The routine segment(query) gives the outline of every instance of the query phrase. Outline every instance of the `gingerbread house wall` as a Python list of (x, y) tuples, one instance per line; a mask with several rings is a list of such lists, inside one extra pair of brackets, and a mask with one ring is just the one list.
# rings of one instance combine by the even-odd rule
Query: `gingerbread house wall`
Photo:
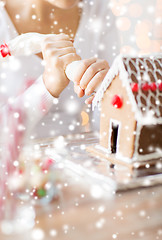
[(141, 155), (156, 153), (160, 151), (161, 151), (162, 147), (162, 125), (160, 124), (156, 124), (158, 125), (148, 125), (144, 126), (141, 128), (139, 140), (138, 153)]
[[(132, 107), (127, 94), (125, 87), (123, 86), (119, 76), (116, 76), (109, 87), (105, 92), (101, 104), (100, 128), (100, 145), (110, 151), (111, 127), (111, 122), (117, 122), (119, 125), (117, 143), (117, 149), (116, 153), (123, 157), (132, 158), (134, 151), (136, 125), (135, 115), (133, 111), (132, 112)], [(122, 107), (117, 109), (112, 105), (111, 100), (112, 102), (112, 97), (117, 94), (122, 97), (123, 103)]]

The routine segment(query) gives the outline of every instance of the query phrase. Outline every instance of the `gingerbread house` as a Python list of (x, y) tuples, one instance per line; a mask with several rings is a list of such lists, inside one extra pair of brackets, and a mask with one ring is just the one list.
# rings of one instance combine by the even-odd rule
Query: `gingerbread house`
[(162, 161), (162, 56), (127, 57), (125, 56), (119, 55), (114, 61), (112, 66), (106, 76), (95, 96), (93, 103), (93, 108), (99, 104), (101, 112), (100, 119), (100, 142), (95, 147), (95, 154), (105, 157), (113, 162), (126, 163), (130, 164), (136, 162), (146, 162), (156, 160)]

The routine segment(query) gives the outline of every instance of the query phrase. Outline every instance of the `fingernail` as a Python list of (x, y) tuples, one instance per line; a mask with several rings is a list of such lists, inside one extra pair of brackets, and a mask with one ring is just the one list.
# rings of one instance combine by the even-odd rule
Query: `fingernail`
[(85, 91), (85, 95), (87, 96), (91, 95), (91, 92), (86, 90)]
[(80, 86), (80, 87), (84, 92), (85, 88), (84, 87)]

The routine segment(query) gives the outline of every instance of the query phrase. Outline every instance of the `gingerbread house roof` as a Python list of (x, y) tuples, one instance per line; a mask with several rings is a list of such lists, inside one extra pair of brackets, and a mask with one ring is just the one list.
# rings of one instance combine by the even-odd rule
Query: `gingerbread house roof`
[(132, 105), (132, 109), (135, 113), (136, 119), (144, 124), (155, 124), (162, 123), (162, 56), (154, 56), (132, 57), (128, 57), (119, 55), (114, 61), (112, 66), (106, 76), (97, 92), (95, 97), (93, 101), (93, 108), (100, 103), (104, 95), (104, 93), (110, 85), (114, 78), (119, 74), (120, 80), (121, 78), (122, 83), (126, 88), (130, 101)]

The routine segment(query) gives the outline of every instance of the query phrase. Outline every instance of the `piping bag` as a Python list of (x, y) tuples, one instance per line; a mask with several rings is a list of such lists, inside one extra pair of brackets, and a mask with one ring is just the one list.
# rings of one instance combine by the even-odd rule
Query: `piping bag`
[[(44, 40), (48, 37), (51, 37), (55, 35), (53, 34), (43, 34), (31, 32), (32, 33), (28, 33), (22, 34), (11, 40), (6, 44), (2, 44), (0, 47), (0, 60), (8, 56), (16, 56), (14, 57), (23, 56), (27, 56), (39, 53), (42, 51), (42, 44)], [(69, 64), (66, 68), (65, 73), (69, 80), (73, 81), (74, 79), (74, 72), (77, 71), (77, 66), (79, 65), (80, 61), (73, 61), (73, 62)]]

